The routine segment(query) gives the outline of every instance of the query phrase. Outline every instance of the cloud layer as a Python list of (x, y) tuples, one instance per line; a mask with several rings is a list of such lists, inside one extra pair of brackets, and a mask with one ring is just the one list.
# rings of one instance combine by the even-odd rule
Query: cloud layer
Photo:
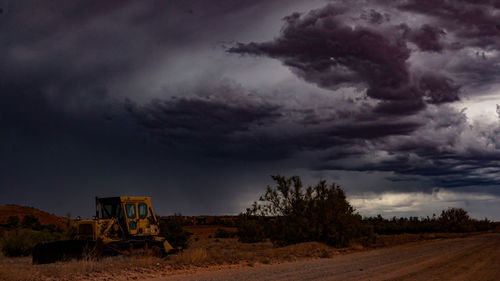
[[(271, 57), (279, 60), (306, 81), (331, 90), (333, 96), (338, 88), (352, 87), (365, 93), (365, 111), (356, 113), (356, 118), (343, 118), (344, 124), (327, 121), (331, 133), (341, 138), (353, 138), (348, 146), (337, 147), (332, 144), (332, 150), (340, 149), (342, 153), (334, 151), (329, 159), (319, 164), (318, 169), (340, 169), (364, 171), (394, 171), (400, 174), (416, 175), (433, 178), (438, 186), (498, 185), (499, 146), (496, 140), (499, 128), (497, 123), (470, 122), (465, 113), (442, 104), (456, 102), (463, 87), (465, 95), (479, 95), (482, 87), (491, 86), (498, 82), (500, 38), (498, 5), (491, 2), (438, 1), (436, 5), (419, 1), (380, 1), (362, 8), (349, 2), (331, 4), (304, 14), (296, 13), (284, 18), (284, 25), (280, 35), (271, 41), (262, 43), (239, 43), (227, 51), (231, 53)], [(374, 130), (361, 126), (361, 119), (368, 120)], [(443, 63), (439, 65), (425, 63), (433, 59)], [(389, 127), (381, 120), (395, 120)], [(352, 128), (348, 135), (338, 128)]]
[[(497, 1), (440, 0), (431, 2), (412, 0), (386, 1), (286, 1), (220, 1), (216, 4), (193, 0), (176, 3), (161, 1), (149, 3), (114, 1), (105, 3), (56, 1), (39, 5), (10, 1), (1, 9), (0, 40), (7, 43), (0, 46), (0, 126), (1, 161), (0, 184), (8, 201), (41, 206), (62, 213), (72, 206), (70, 200), (43, 198), (46, 192), (71, 195), (67, 190), (70, 185), (80, 197), (121, 193), (146, 193), (162, 198), (163, 212), (187, 210), (192, 213), (239, 212), (243, 199), (258, 195), (274, 173), (290, 175), (299, 171), (314, 182), (319, 177), (353, 184), (345, 187), (358, 201), (364, 194), (405, 193), (432, 194), (435, 187), (467, 190), (462, 193), (498, 194), (500, 161), (500, 129), (496, 103), (500, 103), (500, 7)], [(460, 108), (459, 104), (469, 104), (494, 114), (488, 118), (472, 119), (469, 110)], [(18, 187), (33, 195), (27, 199), (14, 192)], [(491, 108), (482, 108), (492, 99)]]

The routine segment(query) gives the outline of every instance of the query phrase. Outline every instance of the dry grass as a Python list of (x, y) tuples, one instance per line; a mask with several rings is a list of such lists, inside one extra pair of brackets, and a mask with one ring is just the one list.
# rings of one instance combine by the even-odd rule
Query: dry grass
[(154, 273), (160, 267), (165, 264), (165, 260), (149, 256), (115, 257), (105, 258), (100, 260), (90, 259), (74, 260), (67, 262), (60, 262), (51, 264), (39, 265), (31, 265), (31, 257), (21, 258), (7, 258), (2, 256), (0, 259), (0, 280), (11, 281), (15, 281), (24, 280), (28, 281), (33, 280), (105, 280), (108, 276), (121, 275), (131, 272), (140, 271), (143, 273)]
[(427, 240), (439, 239), (446, 238), (456, 238), (465, 237), (478, 234), (480, 233), (423, 233), (419, 234), (406, 234), (384, 235), (378, 235), (374, 247), (387, 247), (399, 245), (409, 243)]
[(297, 260), (303, 258), (319, 258), (330, 257), (334, 255), (339, 254), (339, 250), (317, 242), (309, 242), (276, 248), (269, 242), (246, 244), (238, 242), (236, 238), (228, 238), (224, 239), (213, 239), (193, 241), (191, 248), (172, 256), (168, 257), (167, 263), (172, 266), (183, 265), (211, 265), (234, 264), (248, 264), (253, 265), (256, 263), (268, 264), (277, 262)]
[(350, 244), (350, 248), (354, 250), (362, 250), (364, 249), (363, 245), (357, 242), (351, 242)]
[[(353, 242), (349, 248), (337, 249), (318, 242), (310, 242), (297, 244), (284, 247), (275, 247), (269, 242), (265, 242), (249, 244), (237, 242), (237, 238), (213, 238), (216, 230), (219, 226), (203, 227), (190, 227), (189, 231), (194, 233), (189, 242), (190, 248), (164, 259), (137, 253), (133, 256), (122, 256), (105, 258), (100, 260), (88, 259), (44, 265), (31, 265), (31, 258), (11, 258), (3, 257), (0, 253), (0, 280), (10, 281), (27, 280), (109, 280), (119, 277), (123, 279), (133, 279), (135, 275), (144, 278), (151, 278), (169, 275), (180, 269), (188, 269), (192, 266), (227, 265), (239, 265), (250, 266), (296, 260), (308, 258), (329, 258), (344, 252), (364, 250), (363, 245)], [(382, 235), (377, 237), (376, 247), (385, 247), (431, 239), (452, 238), (467, 236), (466, 234), (402, 234), (400, 235)]]
[[(189, 242), (190, 248), (181, 253), (169, 257), (168, 262), (172, 265), (186, 265), (190, 264), (201, 265), (241, 264), (247, 264), (252, 266), (256, 263), (266, 264), (284, 261), (293, 261), (301, 258), (322, 257), (329, 257), (339, 253), (339, 250), (317, 242), (310, 242), (276, 248), (271, 242), (249, 243), (240, 243), (237, 238), (215, 238), (215, 231), (221, 226), (191, 226), (186, 229), (193, 233)], [(230, 231), (235, 231), (235, 228), (226, 227), (225, 230)]]
[(194, 265), (200, 265), (205, 263), (209, 261), (210, 257), (206, 249), (200, 248), (195, 248), (193, 249), (188, 249), (170, 257), (170, 259), (171, 263), (175, 264)]

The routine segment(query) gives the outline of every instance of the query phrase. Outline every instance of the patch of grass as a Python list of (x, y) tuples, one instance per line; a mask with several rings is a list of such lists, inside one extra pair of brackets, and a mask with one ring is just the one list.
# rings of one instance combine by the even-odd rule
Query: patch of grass
[(170, 261), (177, 264), (183, 264), (188, 265), (192, 264), (194, 265), (198, 265), (209, 262), (210, 260), (210, 256), (207, 250), (202, 248), (195, 248), (193, 249), (188, 249), (181, 252), (175, 255), (171, 256)]
[(354, 250), (363, 250), (364, 247), (359, 243), (355, 242), (351, 242), (350, 244), (350, 248)]
[(0, 280), (10, 281), (59, 280), (73, 280), (77, 279), (94, 280), (107, 280), (105, 275), (118, 276), (130, 272), (138, 271), (147, 273), (155, 271), (165, 266), (165, 260), (150, 256), (133, 256), (129, 257), (119, 256), (117, 257), (110, 257), (99, 260), (90, 257), (79, 260), (74, 260), (67, 262), (60, 262), (51, 264), (35, 265), (31, 265), (31, 258), (12, 258), (0, 257)]
[(455, 238), (466, 237), (474, 234), (466, 233), (422, 233), (420, 234), (406, 234), (384, 235), (378, 235), (374, 247), (386, 247), (398, 245), (415, 242), (427, 240), (439, 239), (448, 238)]
[(331, 256), (329, 252), (323, 249), (323, 251), (322, 249), (319, 255), (320, 258), (330, 258)]
[(0, 246), (4, 255), (10, 257), (16, 257), (27, 256), (31, 254), (33, 247), (37, 244), (41, 242), (46, 242), (51, 241), (60, 240), (64, 238), (62, 233), (45, 230), (40, 231), (24, 228), (9, 231), (4, 233), (0, 240)]
[(322, 255), (334, 256), (340, 252), (334, 248), (319, 242), (309, 242), (296, 244), (283, 247), (276, 247), (269, 241), (265, 242), (251, 243), (253, 244), (238, 242), (237, 238), (221, 239), (218, 243), (213, 239), (200, 239), (199, 241), (191, 240), (189, 249), (175, 255), (169, 256), (169, 264), (176, 264), (185, 265), (189, 264), (190, 256), (192, 255), (191, 251), (198, 249), (202, 249), (206, 252), (207, 256), (203, 258), (201, 264), (209, 265), (218, 264), (237, 264), (239, 263), (248, 264), (262, 263), (263, 260), (275, 261), (292, 261), (303, 258), (319, 257)]
[(190, 232), (185, 230), (182, 226), (182, 217), (180, 214), (170, 218), (160, 218), (160, 236), (165, 237), (170, 244), (175, 248), (181, 248), (183, 249), (187, 247), (189, 238), (193, 234)]
[(216, 238), (231, 238), (236, 237), (237, 233), (236, 231), (232, 231), (222, 228), (217, 228), (217, 229), (214, 236)]

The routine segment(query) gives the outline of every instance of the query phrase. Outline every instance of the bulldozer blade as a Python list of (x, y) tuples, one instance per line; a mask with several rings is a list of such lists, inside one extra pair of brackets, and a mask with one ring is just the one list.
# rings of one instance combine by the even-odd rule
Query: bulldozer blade
[(167, 256), (165, 255), (171, 253), (175, 250), (169, 244), (168, 252), (165, 248), (165, 244), (161, 241), (157, 241), (149, 239), (142, 240), (128, 240), (118, 241), (110, 243), (104, 245), (103, 249), (103, 255), (123, 255), (127, 256), (134, 255), (149, 255), (161, 258)]
[(32, 253), (33, 261), (32, 259), (33, 264), (42, 264), (53, 263), (59, 261), (65, 261), (73, 259), (80, 259), (84, 257), (97, 258), (102, 254), (102, 244), (86, 240), (66, 240), (64, 241), (60, 241), (40, 243), (35, 246)]

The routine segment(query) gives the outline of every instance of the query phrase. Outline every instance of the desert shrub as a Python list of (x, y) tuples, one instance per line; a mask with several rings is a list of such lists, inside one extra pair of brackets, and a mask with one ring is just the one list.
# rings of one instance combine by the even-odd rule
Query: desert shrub
[(233, 231), (231, 231), (221, 228), (217, 228), (217, 229), (214, 236), (216, 238), (231, 238), (235, 237), (237, 233)]
[(9, 216), (7, 220), (7, 227), (12, 228), (16, 228), (19, 224), (19, 217), (17, 216)]
[(364, 218), (363, 221), (369, 225), (373, 226), (375, 233), (380, 234), (392, 235), (393, 234), (411, 233), (413, 234), (422, 233), (437, 232), (437, 222), (435, 217), (430, 218), (430, 217), (423, 218), (413, 217), (406, 218), (404, 217), (398, 218), (394, 217), (391, 219), (386, 219), (379, 215), (375, 217)]
[(38, 218), (33, 215), (27, 215), (23, 217), (23, 219), (21, 225), (23, 228), (27, 228), (37, 230), (41, 230), (42, 228), (42, 226), (39, 221)]
[(264, 241), (267, 236), (266, 233), (266, 223), (262, 217), (250, 216), (245, 214), (241, 214), (240, 223), (237, 230), (236, 234), (238, 237), (240, 242), (247, 243), (253, 243), (260, 242)]
[(48, 225), (43, 225), (43, 227), (42, 228), (47, 230), (51, 232), (56, 232), (58, 230), (55, 224), (46, 224)]
[(33, 247), (37, 244), (41, 242), (46, 242), (60, 240), (63, 238), (63, 234), (58, 232), (53, 232), (46, 230), (40, 231), (24, 228), (11, 231), (5, 232), (0, 240), (0, 245), (3, 255), (11, 257), (26, 256), (31, 254)]
[(482, 219), (484, 220), (474, 220), (473, 222), (475, 231), (486, 231), (491, 230), (494, 228), (494, 224), (486, 218)]
[(411, 234), (441, 232), (460, 232), (485, 231), (493, 229), (496, 225), (487, 219), (479, 220), (473, 219), (468, 216), (467, 211), (461, 209), (451, 208), (446, 210), (443, 210), (441, 216), (436, 219), (436, 216), (421, 218), (415, 217), (403, 218), (405, 217), (398, 218), (386, 219), (379, 215), (375, 217), (364, 218), (363, 222), (373, 227), (376, 234), (385, 234), (387, 235), (409, 233)]
[(160, 236), (165, 237), (170, 244), (175, 248), (187, 248), (189, 237), (193, 234), (183, 229), (182, 218), (180, 215), (175, 215), (174, 217), (166, 218), (160, 218)]
[(236, 220), (232, 219), (228, 219), (217, 217), (215, 217), (214, 222), (215, 225), (221, 225), (227, 227), (234, 227), (238, 226), (238, 224)]
[(355, 236), (356, 238), (355, 240), (363, 246), (371, 246), (375, 244), (377, 235), (376, 234), (373, 226), (365, 222), (360, 218), (360, 222), (357, 226), (357, 232)]
[[(347, 200), (344, 191), (336, 184), (327, 185), (325, 181), (320, 181), (316, 186), (310, 186), (304, 190), (300, 178), (296, 176), (287, 178), (277, 175), (272, 177), (276, 184), (275, 188), (268, 186), (264, 195), (259, 199), (259, 203), (255, 202), (251, 208), (247, 210), (247, 216), (273, 217), (272, 222), (261, 224), (266, 228), (264, 232), (276, 245), (286, 245), (309, 241), (317, 241), (336, 246), (347, 246), (352, 239), (361, 237), (368, 228), (364, 228), (359, 215), (354, 213), (354, 209)], [(238, 235), (246, 234), (239, 230)]]
[(443, 210), (438, 220), (440, 231), (447, 232), (465, 232), (474, 231), (474, 227), (472, 219), (468, 215), (467, 211), (461, 208), (448, 208), (447, 210)]

